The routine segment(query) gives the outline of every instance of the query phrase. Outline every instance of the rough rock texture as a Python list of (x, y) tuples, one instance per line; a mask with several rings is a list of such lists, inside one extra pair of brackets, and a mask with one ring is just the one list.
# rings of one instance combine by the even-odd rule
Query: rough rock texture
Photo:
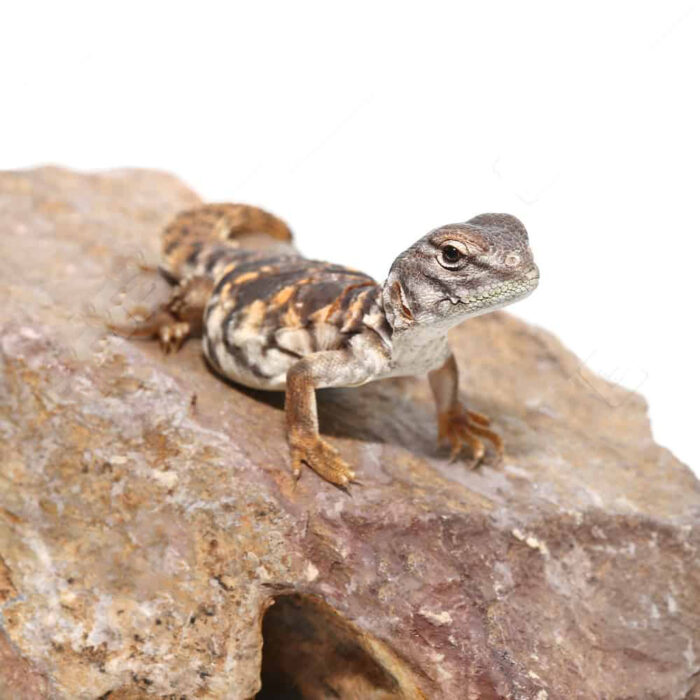
[(435, 448), (435, 420), (425, 380), (407, 379), (324, 393), (321, 400), (322, 430), (356, 466), (363, 482), (348, 495), (306, 472), (295, 490), (288, 470), (281, 398), (230, 387), (209, 373), (194, 342), (176, 356), (162, 357), (156, 345), (107, 336), (102, 319), (123, 307), (151, 306), (164, 297), (167, 285), (143, 265), (157, 262), (158, 229), (175, 211), (199, 200), (168, 174), (128, 171), (85, 176), (51, 168), (0, 176), (0, 698), (254, 697), (269, 698), (700, 698), (700, 491), (690, 471), (652, 441), (643, 399), (593, 377), (552, 336), (500, 312), (468, 322), (453, 337), (471, 406), (493, 416), (507, 443), (506, 463), (472, 472)]

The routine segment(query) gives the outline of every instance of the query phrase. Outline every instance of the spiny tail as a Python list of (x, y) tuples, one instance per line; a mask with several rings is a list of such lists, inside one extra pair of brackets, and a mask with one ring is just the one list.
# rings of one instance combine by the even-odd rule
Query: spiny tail
[(181, 279), (194, 267), (203, 254), (211, 256), (219, 252), (223, 256), (226, 250), (241, 247), (237, 238), (246, 237), (250, 238), (250, 246), (257, 248), (269, 246), (274, 241), (254, 241), (257, 233), (283, 243), (291, 244), (292, 234), (286, 223), (273, 215), (259, 208), (250, 205), (222, 203), (205, 205), (179, 213), (166, 227), (163, 234), (163, 269), (175, 279)]

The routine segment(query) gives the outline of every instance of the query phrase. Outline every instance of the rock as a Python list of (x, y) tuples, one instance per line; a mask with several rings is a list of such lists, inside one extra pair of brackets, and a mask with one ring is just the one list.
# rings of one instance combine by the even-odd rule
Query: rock
[(156, 344), (133, 342), (105, 334), (104, 319), (120, 310), (153, 305), (166, 296), (167, 286), (148, 265), (157, 265), (158, 229), (173, 213), (199, 199), (172, 176), (139, 170), (83, 175), (52, 168), (0, 175), (0, 695), (4, 698), (132, 698), (147, 697), (274, 698), (700, 698), (700, 489), (692, 473), (652, 439), (643, 399), (592, 375), (550, 335), (500, 312), (469, 321), (452, 337), (472, 407), (492, 416), (507, 442), (506, 462), (472, 471), (435, 447), (435, 420), (426, 382), (420, 378), (386, 381), (357, 389), (325, 391), (320, 400), (322, 430), (356, 466), (362, 482), (347, 495), (306, 471), (295, 489), (288, 468), (281, 397), (230, 387), (207, 371), (197, 343), (190, 343), (176, 356), (163, 357)]

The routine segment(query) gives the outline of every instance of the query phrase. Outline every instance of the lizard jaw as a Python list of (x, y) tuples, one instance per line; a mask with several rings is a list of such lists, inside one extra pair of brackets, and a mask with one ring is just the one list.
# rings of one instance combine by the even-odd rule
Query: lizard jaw
[(467, 317), (476, 316), (499, 309), (525, 298), (531, 294), (537, 286), (539, 281), (539, 269), (534, 265), (530, 270), (521, 277), (505, 282), (485, 286), (458, 300), (459, 304), (467, 307)]

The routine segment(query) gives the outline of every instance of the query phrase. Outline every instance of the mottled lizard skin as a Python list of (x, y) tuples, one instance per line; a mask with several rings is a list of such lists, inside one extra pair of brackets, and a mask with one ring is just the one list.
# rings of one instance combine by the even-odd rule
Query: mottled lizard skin
[(170, 301), (139, 326), (114, 329), (130, 336), (156, 336), (166, 352), (177, 349), (189, 336), (202, 335), (204, 355), (216, 372), (250, 388), (286, 391), (286, 415), (293, 473), (298, 477), (305, 463), (333, 484), (344, 487), (354, 480), (354, 472), (318, 433), (315, 388), (353, 386), (391, 376), (428, 374), (437, 405), (439, 437), (450, 442), (454, 458), (465, 444), (471, 448), (475, 466), (485, 454), (484, 437), (501, 453), (504, 446), (485, 416), (466, 410), (458, 398), (458, 369), (447, 342), (447, 330), (466, 318), (498, 308), (528, 295), (536, 286), (540, 276), (531, 254), (526, 231), (518, 220), (507, 214), (483, 214), (463, 224), (452, 224), (431, 231), (396, 259), (383, 286), (362, 272), (338, 265), (303, 258), (293, 247), (291, 231), (283, 221), (259, 208), (237, 204), (211, 204), (180, 213), (164, 230), (162, 272), (175, 284)]

